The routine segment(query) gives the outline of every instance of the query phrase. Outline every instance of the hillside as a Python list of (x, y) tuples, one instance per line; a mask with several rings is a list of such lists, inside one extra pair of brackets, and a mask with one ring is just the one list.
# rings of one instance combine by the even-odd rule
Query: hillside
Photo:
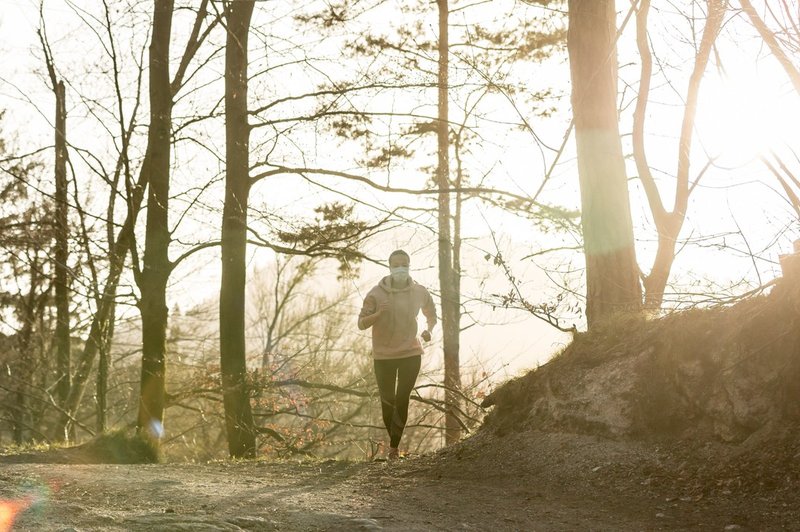
[(496, 406), (486, 422), (489, 428), (500, 433), (526, 428), (570, 430), (613, 437), (658, 438), (668, 437), (741, 443), (749, 439), (773, 434), (800, 420), (800, 331), (798, 327), (798, 302), (786, 285), (778, 285), (769, 295), (751, 298), (729, 307), (691, 310), (650, 321), (635, 318), (621, 319), (591, 334), (582, 334), (562, 353), (541, 368), (506, 384), (486, 398), (483, 406)]

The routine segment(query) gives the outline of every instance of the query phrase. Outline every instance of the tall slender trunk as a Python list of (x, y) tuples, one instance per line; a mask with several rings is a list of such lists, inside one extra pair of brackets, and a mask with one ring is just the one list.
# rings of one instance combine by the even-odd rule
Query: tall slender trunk
[(444, 361), (445, 409), (445, 442), (449, 445), (457, 442), (461, 435), (461, 427), (458, 420), (460, 380), (459, 343), (459, 317), (460, 299), (453, 266), (453, 254), (451, 232), (451, 221), (449, 167), (449, 79), (448, 75), (449, 63), (449, 35), (448, 28), (449, 8), (447, 0), (437, 0), (439, 33), (438, 44), (439, 55), (438, 64), (438, 106), (437, 129), (438, 158), (437, 173), (437, 184), (440, 191), (438, 195), (438, 225), (439, 233), (438, 244), (439, 276), (441, 296)]
[[(68, 272), (69, 240), (67, 172), (66, 167), (67, 156), (65, 86), (62, 80), (54, 86), (56, 99), (55, 140), (55, 222), (56, 232), (54, 256), (55, 264), (55, 295), (56, 317), (55, 339), (56, 347), (56, 399), (62, 407), (66, 402), (71, 384), (71, 355)], [(57, 439), (68, 441), (70, 435), (68, 431), (59, 431), (56, 435)], [(67, 426), (68, 418), (63, 415), (58, 425), (63, 428)]]
[(21, 312), (22, 326), (17, 336), (17, 352), (18, 358), (16, 366), (14, 389), (14, 404), (12, 408), (13, 439), (16, 444), (22, 444), (25, 439), (25, 429), (30, 425), (25, 421), (28, 417), (28, 404), (29, 386), (32, 381), (33, 367), (33, 355), (32, 342), (34, 325), (36, 318), (37, 292), (40, 288), (41, 281), (40, 276), (41, 266), (38, 262), (38, 255), (33, 261), (30, 268), (30, 283), (28, 294), (23, 298)]
[(168, 222), (171, 140), (170, 130), (171, 124), (172, 98), (169, 71), (169, 56), (172, 18), (174, 6), (173, 0), (154, 0), (153, 32), (149, 52), (149, 64), (150, 125), (148, 139), (148, 151), (151, 155), (151, 173), (148, 193), (144, 256), (141, 286), (142, 344), (143, 349), (137, 430), (150, 429), (155, 437), (160, 435), (165, 406), (166, 338), (168, 318), (168, 309), (166, 301), (166, 287), (171, 268), (168, 252), (170, 237)]
[(589, 328), (619, 311), (633, 311), (641, 308), (641, 288), (635, 251), (626, 174), (620, 138), (616, 100), (617, 96), (617, 76), (615, 6), (614, 0), (569, 0), (568, 48), (572, 83), (572, 104), (575, 124), (582, 213), (582, 224), (586, 265), (587, 294), (586, 313)]
[[(55, 397), (60, 407), (65, 410), (71, 387), (71, 351), (70, 330), (68, 264), (69, 256), (69, 236), (67, 176), (66, 165), (68, 156), (66, 138), (66, 95), (64, 82), (58, 79), (49, 45), (43, 27), (38, 32), (49, 76), (55, 96), (55, 159), (54, 170), (55, 192), (54, 196), (55, 242), (54, 253), (56, 324), (55, 332), (56, 368)], [(70, 427), (70, 416), (65, 412), (60, 414), (56, 424), (54, 438), (58, 440), (67, 441), (74, 436), (74, 427)]]
[(254, 425), (246, 380), (245, 319), (246, 243), (248, 196), (250, 186), (249, 171), (249, 129), (247, 106), (248, 33), (254, 5), (254, 0), (241, 0), (231, 4), (227, 17), (225, 80), (226, 148), (226, 179), (221, 242), (222, 270), (220, 294), (220, 355), (224, 406), (229, 452), (232, 457), (253, 457), (256, 449)]
[(113, 334), (115, 322), (116, 307), (112, 304), (107, 321), (107, 326), (103, 332), (103, 336), (99, 344), (98, 353), (98, 360), (96, 384), (96, 429), (99, 434), (103, 432), (107, 429), (108, 379), (110, 371), (110, 353), (113, 340)]

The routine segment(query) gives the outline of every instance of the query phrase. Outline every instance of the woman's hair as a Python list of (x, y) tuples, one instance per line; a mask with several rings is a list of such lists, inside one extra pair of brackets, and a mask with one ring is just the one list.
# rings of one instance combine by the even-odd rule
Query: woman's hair
[(410, 257), (408, 253), (401, 249), (397, 249), (391, 253), (388, 260), (391, 261), (392, 257), (396, 256), (397, 255), (402, 255), (406, 257), (409, 261), (410, 263)]

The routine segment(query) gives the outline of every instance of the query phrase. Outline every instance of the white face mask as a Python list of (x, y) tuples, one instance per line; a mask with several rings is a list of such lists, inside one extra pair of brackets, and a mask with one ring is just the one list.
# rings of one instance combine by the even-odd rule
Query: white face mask
[(397, 267), (390, 268), (390, 272), (393, 283), (400, 285), (405, 285), (409, 278), (409, 267), (401, 266)]

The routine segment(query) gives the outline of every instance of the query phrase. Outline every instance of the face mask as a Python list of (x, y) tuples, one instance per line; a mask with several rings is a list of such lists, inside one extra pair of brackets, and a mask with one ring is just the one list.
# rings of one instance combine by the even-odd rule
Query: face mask
[(390, 272), (393, 283), (400, 285), (405, 285), (409, 278), (409, 267), (398, 267), (390, 268)]

